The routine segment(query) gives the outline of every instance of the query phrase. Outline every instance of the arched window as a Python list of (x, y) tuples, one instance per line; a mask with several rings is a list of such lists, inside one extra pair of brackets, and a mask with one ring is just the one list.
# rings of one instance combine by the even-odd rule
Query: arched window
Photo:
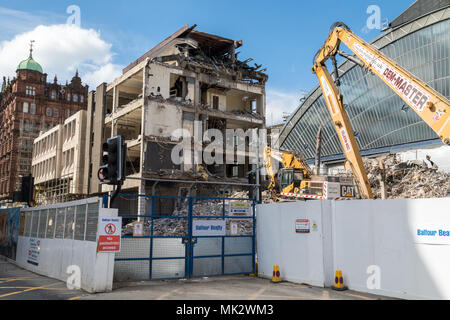
[(73, 96), (73, 102), (78, 102), (78, 96), (79, 95), (75, 94)]

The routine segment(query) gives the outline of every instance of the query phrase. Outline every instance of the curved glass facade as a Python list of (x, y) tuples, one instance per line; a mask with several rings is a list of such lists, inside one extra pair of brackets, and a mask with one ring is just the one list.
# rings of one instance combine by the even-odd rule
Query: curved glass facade
[[(366, 72), (360, 67), (356, 65), (348, 69), (341, 77), (341, 92), (344, 98), (344, 103), (356, 136), (361, 151), (369, 151), (377, 149), (433, 140), (435, 144), (438, 137), (430, 127), (410, 108), (378, 77)], [(408, 34), (380, 49), (382, 52), (447, 98), (450, 98), (450, 18), (441, 21)], [(298, 151), (309, 159), (314, 158), (316, 136), (320, 125), (323, 129), (322, 157), (342, 155), (341, 146), (323, 97), (317, 88), (291, 118), (291, 124), (285, 127), (280, 139), (281, 148)], [(344, 45), (344, 50), (349, 51)]]

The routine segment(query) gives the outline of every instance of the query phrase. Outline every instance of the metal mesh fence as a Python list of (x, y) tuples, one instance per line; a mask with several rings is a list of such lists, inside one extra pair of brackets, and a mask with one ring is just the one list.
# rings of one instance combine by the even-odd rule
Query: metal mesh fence
[(54, 237), (55, 226), (56, 218), (56, 209), (49, 209), (47, 225), (46, 238), (50, 239)]
[(41, 238), (45, 238), (46, 229), (47, 225), (47, 220), (48, 210), (41, 210), (40, 213), (39, 225), (38, 230), (38, 237)]
[[(125, 214), (121, 214), (123, 223), (121, 252), (116, 255), (116, 263), (115, 280), (169, 279), (193, 276), (208, 276), (221, 275), (229, 273), (251, 273), (254, 269), (254, 201), (249, 199), (190, 198), (180, 197), (119, 195), (123, 202), (127, 203), (127, 198), (137, 204), (139, 213), (132, 214), (129, 210)], [(198, 222), (206, 224), (210, 220), (223, 228), (214, 236), (197, 236), (194, 231), (194, 225)], [(137, 235), (137, 230), (143, 231)]]
[(57, 208), (56, 227), (55, 234), (55, 238), (59, 239), (63, 239), (64, 234), (65, 218), (65, 208), (59, 208), (58, 210)]
[(39, 217), (39, 211), (36, 211), (32, 213), (31, 237), (36, 238), (37, 236), (38, 231)]
[(88, 205), (87, 221), (86, 226), (86, 235), (85, 240), (95, 242), (97, 239), (97, 227), (99, 212), (99, 208), (98, 203), (92, 203)]
[(86, 205), (80, 205), (76, 207), (75, 226), (75, 232), (74, 239), (76, 240), (80, 240), (80, 241), (84, 240), (85, 230), (87, 207)]

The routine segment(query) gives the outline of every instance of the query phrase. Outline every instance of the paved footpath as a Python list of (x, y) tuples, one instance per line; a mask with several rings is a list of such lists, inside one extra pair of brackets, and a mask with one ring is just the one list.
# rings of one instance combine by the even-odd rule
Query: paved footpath
[(351, 291), (337, 292), (332, 290), (284, 282), (275, 285), (270, 280), (245, 276), (239, 276), (197, 279), (193, 280), (157, 281), (130, 283), (116, 283), (113, 291), (109, 293), (91, 294), (78, 290), (69, 290), (64, 282), (38, 275), (28, 271), (21, 269), (14, 265), (0, 260), (0, 300), (245, 300), (249, 301), (260, 300), (384, 300), (389, 298)]

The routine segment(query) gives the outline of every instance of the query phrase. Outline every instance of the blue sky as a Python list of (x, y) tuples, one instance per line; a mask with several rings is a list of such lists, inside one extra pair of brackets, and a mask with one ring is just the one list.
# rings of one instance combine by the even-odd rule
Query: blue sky
[[(152, 47), (186, 24), (198, 24), (197, 30), (237, 40), (243, 40), (244, 44), (240, 51), (240, 59), (252, 58), (267, 69), (270, 78), (267, 85), (268, 93), (268, 104), (277, 104), (280, 108), (272, 108), (267, 117), (269, 121), (274, 118), (279, 119), (280, 110), (291, 112), (294, 111), (302, 91), (308, 91), (315, 87), (317, 82), (311, 71), (313, 56), (323, 43), (332, 24), (336, 21), (344, 21), (356, 34), (369, 41), (380, 34), (380, 30), (367, 30), (366, 22), (370, 15), (365, 12), (370, 5), (377, 5), (381, 10), (381, 18), (391, 21), (412, 4), (413, 0), (341, 1), (322, 0), (310, 1), (252, 1), (210, 1), (205, 0), (177, 1), (32, 1), (17, 0), (0, 4), (0, 60), (2, 47), (6, 51), (6, 43), (19, 35), (33, 30), (40, 25), (48, 26), (65, 23), (69, 15), (65, 12), (69, 5), (78, 5), (81, 10), (81, 28), (98, 31), (98, 36), (93, 35), (94, 46), (99, 46), (91, 54), (104, 55), (104, 59), (93, 63), (79, 58), (81, 66), (71, 65), (68, 72), (76, 68), (81, 69), (81, 76), (85, 71), (87, 79), (94, 83), (99, 74), (114, 76), (120, 68), (133, 61)], [(58, 74), (61, 81), (68, 77), (61, 67), (43, 65), (44, 69)], [(8, 58), (6, 63), (16, 66), (26, 52), (21, 56)], [(74, 48), (81, 52), (90, 51), (85, 48)], [(36, 56), (39, 52), (39, 44), (36, 40)], [(41, 57), (43, 61), (51, 61), (50, 58)]]

